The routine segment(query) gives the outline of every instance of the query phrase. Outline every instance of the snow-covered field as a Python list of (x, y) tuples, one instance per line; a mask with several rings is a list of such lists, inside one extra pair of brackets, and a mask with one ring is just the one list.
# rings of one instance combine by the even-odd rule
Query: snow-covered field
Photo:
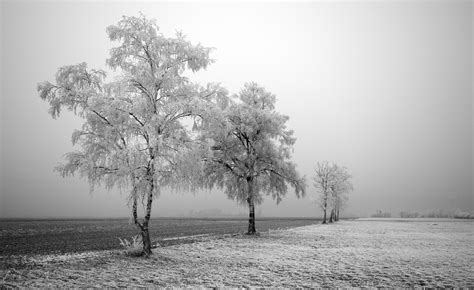
[(243, 235), (201, 237), (199, 241), (191, 244), (182, 244), (155, 249), (152, 258), (133, 258), (124, 256), (120, 251), (107, 251), (65, 255), (26, 256), (7, 259), (0, 271), (3, 286), (68, 287), (119, 286), (198, 286), (213, 287), (217, 286), (298, 287), (348, 287), (352, 286), (385, 287), (413, 287), (418, 286), (441, 287), (474, 287), (474, 222), (454, 220), (369, 220), (342, 221), (332, 225), (313, 225), (285, 230), (275, 230), (263, 233), (256, 238)]

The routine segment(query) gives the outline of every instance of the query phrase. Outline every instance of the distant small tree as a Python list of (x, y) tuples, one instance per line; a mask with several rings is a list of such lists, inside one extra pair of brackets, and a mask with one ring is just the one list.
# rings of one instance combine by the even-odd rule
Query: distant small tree
[(315, 170), (315, 174), (313, 178), (314, 184), (319, 193), (319, 197), (317, 202), (323, 211), (323, 224), (327, 224), (327, 211), (330, 207), (331, 199), (331, 192), (332, 188), (335, 183), (336, 175), (336, 168), (334, 164), (330, 164), (327, 160), (322, 162), (318, 162)]
[[(333, 163), (329, 163), (327, 160), (323, 162), (318, 162), (315, 170), (315, 174), (313, 179), (315, 188), (319, 191), (319, 197), (317, 202), (323, 211), (323, 224), (330, 222), (331, 223), (339, 219), (340, 210), (347, 200), (346, 194), (350, 192), (353, 188), (351, 181), (350, 182), (351, 177), (346, 168)], [(329, 222), (327, 217), (327, 211), (330, 210)]]
[(305, 195), (305, 181), (297, 172), (294, 164), (290, 161), (292, 146), (295, 142), (292, 131), (286, 128), (286, 123), (289, 118), (275, 111), (275, 96), (253, 82), (245, 85), (241, 92), (227, 103), (221, 103), (222, 111), (220, 121), (211, 123), (205, 134), (212, 144), (211, 153), (206, 163), (205, 175), (209, 187), (217, 186), (225, 189), (227, 196), (243, 204), (247, 204), (249, 208), (249, 217), (248, 234), (256, 234), (255, 219), (255, 204), (262, 203), (264, 194), (270, 195), (279, 203), (288, 190), (288, 186), (292, 187), (298, 197)]
[[(140, 231), (143, 243), (143, 253), (147, 255), (151, 254), (151, 243), (149, 231), (149, 224), (153, 200), (159, 196), (162, 187), (192, 186), (189, 176), (193, 175), (193, 168), (200, 164), (201, 156), (198, 152), (206, 151), (194, 142), (183, 121), (190, 118), (205, 118), (213, 113), (209, 111), (214, 97), (227, 93), (217, 86), (213, 85), (203, 88), (192, 83), (183, 75), (186, 70), (195, 72), (207, 67), (212, 61), (209, 57), (210, 49), (199, 45), (193, 45), (179, 32), (174, 39), (163, 36), (153, 20), (148, 20), (143, 15), (139, 17), (125, 17), (116, 25), (108, 26), (107, 33), (111, 41), (120, 41), (120, 45), (112, 49), (107, 63), (110, 68), (121, 70), (121, 75), (112, 82), (105, 82), (106, 71), (89, 69), (85, 63), (61, 67), (56, 75), (56, 83), (44, 82), (37, 87), (41, 98), (50, 103), (50, 113), (54, 119), (59, 116), (61, 109), (68, 109), (85, 120), (82, 128), (73, 133), (72, 142), (80, 147), (80, 150), (66, 154), (66, 163), (56, 168), (64, 177), (78, 173), (89, 181), (92, 190), (95, 185), (104, 185), (109, 189), (115, 187), (127, 189), (132, 206), (132, 215), (135, 224)], [(140, 199), (146, 202), (145, 214), (141, 222), (137, 215), (137, 201)]]
[(335, 215), (335, 221), (339, 221), (341, 212), (345, 207), (348, 201), (348, 196), (344, 194), (345, 195), (339, 196), (337, 196), (335, 203), (336, 210)]
[(351, 180), (352, 176), (348, 172), (347, 168), (339, 166), (336, 164), (334, 164), (335, 177), (334, 181), (331, 185), (331, 200), (332, 208), (331, 213), (330, 222), (337, 221), (339, 220), (340, 211), (345, 204), (347, 202), (348, 198), (347, 194), (354, 189)]

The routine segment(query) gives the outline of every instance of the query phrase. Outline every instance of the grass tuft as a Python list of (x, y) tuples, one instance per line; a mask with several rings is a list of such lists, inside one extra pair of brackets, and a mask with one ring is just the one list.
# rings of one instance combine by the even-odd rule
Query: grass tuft
[(132, 236), (131, 240), (118, 238), (120, 242), (120, 245), (123, 247), (125, 255), (128, 256), (134, 257), (138, 257), (143, 255), (143, 243), (142, 239), (140, 235), (135, 235), (137, 236)]

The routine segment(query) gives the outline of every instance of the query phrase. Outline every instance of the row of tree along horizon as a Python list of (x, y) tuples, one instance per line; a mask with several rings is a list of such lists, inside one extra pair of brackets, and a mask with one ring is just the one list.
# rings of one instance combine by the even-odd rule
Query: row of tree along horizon
[[(124, 17), (118, 23), (107, 28), (108, 38), (120, 44), (110, 50), (110, 56), (106, 62), (109, 68), (121, 72), (120, 76), (107, 83), (105, 70), (88, 68), (86, 63), (60, 67), (53, 82), (43, 82), (38, 85), (39, 96), (50, 104), (50, 115), (56, 119), (65, 108), (84, 120), (82, 127), (72, 133), (72, 142), (79, 150), (65, 154), (65, 162), (55, 169), (64, 177), (76, 174), (87, 179), (92, 189), (96, 186), (104, 186), (108, 189), (119, 188), (128, 190), (134, 224), (140, 231), (145, 255), (152, 254), (149, 227), (153, 200), (158, 197), (162, 188), (192, 191), (202, 188), (222, 188), (230, 198), (249, 207), (248, 234), (255, 234), (255, 205), (261, 203), (264, 195), (270, 196), (279, 203), (291, 187), (298, 198), (306, 194), (306, 179), (297, 172), (295, 164), (290, 161), (295, 140), (292, 130), (286, 126), (289, 117), (275, 111), (276, 96), (254, 82), (246, 83), (239, 93), (232, 95), (221, 85), (212, 82), (204, 86), (191, 82), (185, 75), (186, 71), (196, 72), (205, 68), (213, 62), (209, 55), (212, 48), (191, 44), (180, 32), (173, 38), (166, 37), (160, 33), (155, 21), (141, 15), (137, 17)], [(317, 163), (314, 182), (321, 195), (319, 203), (324, 212), (323, 223), (337, 221), (343, 206), (347, 200), (347, 193), (352, 190), (351, 177), (346, 168), (327, 162)], [(144, 204), (144, 217), (139, 220), (137, 208), (140, 201)]]

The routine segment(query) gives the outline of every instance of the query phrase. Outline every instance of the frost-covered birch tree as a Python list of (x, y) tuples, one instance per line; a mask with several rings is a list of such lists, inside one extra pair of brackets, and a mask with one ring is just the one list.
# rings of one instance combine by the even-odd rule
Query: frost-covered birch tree
[(330, 222), (337, 221), (339, 220), (340, 212), (345, 204), (347, 203), (348, 198), (347, 194), (354, 189), (351, 180), (352, 176), (349, 173), (347, 168), (341, 166), (335, 165), (335, 171), (336, 175), (335, 177), (335, 181), (331, 187), (331, 192), (332, 202), (331, 200), (332, 208)]
[(327, 211), (330, 210), (329, 222), (331, 223), (338, 220), (340, 211), (347, 199), (346, 194), (352, 190), (351, 176), (345, 167), (342, 167), (334, 163), (330, 163), (327, 161), (322, 162), (318, 162), (315, 170), (315, 174), (313, 178), (314, 184), (319, 194), (317, 202), (323, 211), (323, 224), (328, 223), (327, 215)]
[(319, 194), (317, 202), (323, 211), (323, 224), (327, 223), (327, 211), (330, 207), (331, 199), (331, 187), (334, 183), (335, 177), (335, 168), (334, 164), (330, 164), (326, 161), (322, 162), (318, 162), (315, 169), (315, 174), (313, 178), (315, 188), (318, 190)]
[(286, 123), (289, 118), (275, 111), (275, 96), (263, 88), (254, 83), (247, 83), (238, 95), (228, 100), (228, 104), (221, 105), (222, 115), (219, 121), (212, 122), (206, 133), (212, 144), (211, 153), (206, 163), (205, 173), (209, 187), (217, 186), (224, 189), (229, 198), (243, 204), (247, 204), (249, 209), (249, 217), (248, 234), (256, 234), (255, 219), (255, 204), (261, 203), (265, 194), (269, 195), (279, 203), (287, 192), (288, 187), (292, 187), (298, 197), (305, 195), (305, 181), (298, 173), (294, 164), (290, 161), (292, 149), (295, 139), (292, 131), (287, 128)]
[[(110, 40), (118, 42), (118, 46), (111, 49), (107, 65), (121, 74), (112, 81), (106, 82), (106, 71), (89, 69), (86, 63), (61, 67), (57, 72), (55, 83), (43, 82), (38, 85), (39, 96), (49, 103), (51, 116), (56, 119), (63, 109), (68, 109), (84, 120), (82, 128), (73, 132), (72, 141), (79, 150), (65, 154), (65, 163), (55, 168), (63, 176), (78, 174), (88, 180), (92, 189), (97, 185), (104, 185), (107, 189), (116, 188), (128, 190), (134, 223), (140, 231), (143, 243), (143, 255), (152, 254), (149, 227), (153, 200), (158, 197), (163, 187), (193, 187), (191, 180), (202, 158), (200, 152), (206, 150), (195, 142), (182, 120), (193, 118), (200, 120), (211, 114), (210, 105), (218, 95), (226, 95), (226, 91), (213, 84), (204, 88), (192, 83), (183, 73), (187, 70), (194, 72), (204, 69), (212, 62), (209, 56), (210, 49), (199, 45), (193, 45), (180, 33), (170, 39), (160, 33), (155, 21), (141, 15), (137, 17), (125, 17), (115, 25), (109, 26), (106, 31)], [(144, 207), (144, 218), (138, 219), (137, 206), (142, 199)]]

